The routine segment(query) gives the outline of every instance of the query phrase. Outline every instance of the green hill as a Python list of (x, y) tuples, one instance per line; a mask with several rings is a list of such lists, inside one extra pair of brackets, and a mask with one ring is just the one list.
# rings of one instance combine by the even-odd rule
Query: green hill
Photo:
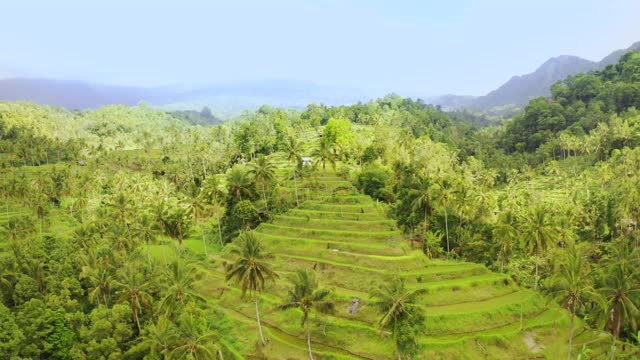
[[(473, 359), (482, 358), (526, 358), (536, 356), (555, 358), (563, 353), (568, 318), (565, 312), (530, 290), (520, 288), (506, 275), (491, 272), (482, 265), (462, 261), (428, 260), (420, 250), (410, 248), (409, 243), (386, 215), (387, 206), (348, 188), (348, 183), (334, 172), (320, 170), (312, 176), (319, 190), (314, 198), (260, 226), (254, 230), (269, 251), (275, 254), (274, 265), (281, 278), (260, 297), (263, 308), (262, 320), (271, 341), (263, 351), (270, 358), (302, 358), (306, 349), (304, 334), (296, 311), (281, 312), (276, 306), (285, 302), (286, 290), (290, 285), (287, 275), (299, 269), (315, 269), (320, 285), (331, 290), (337, 306), (335, 314), (327, 316), (322, 315), (313, 319), (312, 338), (314, 352), (322, 358), (359, 359), (387, 359), (395, 356), (392, 342), (380, 334), (376, 326), (378, 315), (367, 305), (370, 288), (395, 276), (402, 277), (411, 288), (426, 289), (420, 300), (426, 316), (424, 337), (418, 339), (421, 346), (421, 358)], [(219, 297), (227, 315), (247, 325), (246, 341), (249, 347), (258, 339), (252, 301), (239, 301), (240, 289), (228, 291), (224, 279), (224, 265), (211, 270), (211, 277), (206, 286), (206, 293), (212, 297)], [(356, 297), (362, 306), (356, 314), (350, 314), (348, 308)], [(311, 180), (301, 182), (301, 190), (308, 187)], [(223, 258), (216, 263), (223, 264), (227, 261)]]

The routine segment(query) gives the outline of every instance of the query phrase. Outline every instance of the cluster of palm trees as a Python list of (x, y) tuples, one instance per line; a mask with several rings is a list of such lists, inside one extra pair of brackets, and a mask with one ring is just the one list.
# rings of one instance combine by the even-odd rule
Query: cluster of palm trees
[[(421, 294), (421, 290), (408, 290), (403, 281), (395, 277), (391, 282), (383, 284), (371, 291), (371, 304), (381, 315), (378, 325), (383, 334), (390, 334), (396, 346), (399, 358), (403, 355), (415, 354), (417, 348), (416, 337), (422, 329), (424, 317), (421, 309), (417, 304), (417, 298)], [(256, 234), (252, 232), (243, 232), (229, 247), (228, 254), (233, 257), (233, 262), (226, 267), (226, 280), (235, 281), (241, 288), (243, 298), (248, 292), (255, 303), (256, 318), (260, 338), (263, 344), (267, 343), (263, 332), (259, 306), (259, 293), (265, 290), (265, 284), (269, 281), (274, 282), (280, 277), (268, 261), (273, 256), (266, 251)], [(296, 271), (290, 279), (292, 285), (287, 292), (285, 302), (278, 306), (279, 310), (298, 309), (302, 314), (301, 325), (304, 330), (307, 343), (309, 359), (314, 360), (311, 342), (310, 315), (314, 311), (326, 314), (335, 313), (335, 304), (331, 300), (331, 291), (325, 288), (320, 288), (314, 271), (310, 269)]]
[(603, 326), (612, 334), (612, 341), (610, 355), (612, 360), (615, 359), (616, 343), (624, 331), (636, 331), (640, 314), (640, 274), (636, 271), (640, 263), (640, 250), (634, 248), (625, 240), (619, 240), (608, 244), (609, 254), (596, 265), (591, 261), (591, 257), (596, 256), (587, 244), (577, 244), (570, 243), (559, 253), (555, 273), (549, 280), (548, 293), (563, 306), (569, 313), (570, 319), (568, 341), (568, 359), (571, 359), (574, 323), (576, 315), (582, 315), (592, 319), (598, 327)]

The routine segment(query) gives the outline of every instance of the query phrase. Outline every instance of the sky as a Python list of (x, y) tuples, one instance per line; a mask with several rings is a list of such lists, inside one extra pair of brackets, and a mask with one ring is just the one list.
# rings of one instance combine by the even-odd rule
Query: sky
[(269, 0), (200, 1), (126, 0), (93, 1), (79, 0), (0, 0), (2, 16), (0, 23), (0, 77), (25, 76), (88, 81), (114, 85), (153, 86), (173, 84), (200, 84), (271, 79), (311, 81), (323, 85), (397, 93), (404, 96), (430, 96), (442, 94), (482, 95), (496, 88), (514, 75), (532, 72), (550, 57), (567, 54), (598, 61), (614, 50), (627, 47), (640, 39), (640, 0), (586, 0), (476, 0), (427, 1), (413, 0)]

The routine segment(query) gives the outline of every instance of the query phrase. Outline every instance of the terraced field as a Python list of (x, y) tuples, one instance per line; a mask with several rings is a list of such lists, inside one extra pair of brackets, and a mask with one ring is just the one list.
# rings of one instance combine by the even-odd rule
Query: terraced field
[[(562, 310), (544, 300), (537, 293), (519, 288), (508, 276), (491, 272), (481, 265), (464, 262), (428, 259), (418, 250), (412, 249), (387, 215), (385, 206), (351, 190), (349, 184), (332, 172), (319, 170), (314, 176), (322, 192), (315, 191), (311, 199), (301, 202), (300, 206), (258, 227), (255, 232), (271, 252), (275, 254), (274, 264), (281, 277), (262, 297), (263, 319), (270, 342), (263, 351), (270, 359), (300, 359), (305, 357), (306, 344), (300, 324), (300, 315), (293, 310), (282, 312), (276, 306), (282, 303), (289, 285), (288, 274), (298, 269), (315, 268), (321, 286), (332, 290), (337, 309), (335, 315), (314, 315), (312, 331), (313, 348), (318, 358), (355, 359), (387, 359), (395, 357), (391, 341), (382, 337), (376, 328), (377, 314), (367, 305), (369, 289), (394, 276), (403, 277), (409, 286), (427, 290), (421, 299), (426, 315), (426, 334), (420, 341), (422, 358), (438, 359), (517, 358), (541, 357), (554, 358), (562, 356), (567, 318)], [(223, 283), (224, 259), (219, 258), (204, 291), (211, 296), (219, 298), (228, 315), (246, 326), (247, 344), (254, 344), (257, 338), (254, 307), (250, 301), (239, 301), (239, 290)], [(363, 306), (352, 316), (347, 310), (353, 298), (359, 298)], [(298, 182), (298, 188), (307, 186), (307, 182)]]

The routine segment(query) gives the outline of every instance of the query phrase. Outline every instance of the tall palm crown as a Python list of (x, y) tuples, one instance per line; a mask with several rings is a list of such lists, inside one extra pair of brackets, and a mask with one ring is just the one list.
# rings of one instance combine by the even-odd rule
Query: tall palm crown
[(316, 158), (315, 163), (316, 166), (321, 163), (324, 171), (326, 168), (326, 164), (327, 162), (335, 168), (336, 161), (335, 158), (335, 153), (329, 144), (325, 141), (321, 141), (319, 147), (314, 150), (312, 154)]
[(247, 196), (251, 194), (251, 182), (246, 170), (240, 166), (234, 166), (228, 173), (226, 177), (227, 181), (227, 185), (230, 193), (234, 195), (237, 199), (241, 201), (243, 196)]
[(174, 324), (165, 316), (160, 316), (157, 323), (145, 326), (141, 338), (142, 340), (139, 346), (149, 350), (153, 353), (159, 354), (166, 356), (169, 354), (170, 350), (175, 343), (178, 337), (178, 333)]
[(536, 257), (535, 266), (536, 271), (535, 278), (534, 289), (537, 289), (539, 280), (538, 272), (539, 264), (539, 259), (540, 253), (546, 251), (546, 249), (559, 239), (557, 239), (559, 233), (557, 228), (550, 219), (550, 212), (546, 207), (538, 205), (534, 207), (530, 212), (525, 215), (522, 228), (524, 245), (528, 252)]
[(570, 312), (570, 316), (568, 358), (570, 360), (571, 356), (573, 335), (574, 319), (577, 310), (581, 308), (586, 308), (587, 304), (592, 303), (598, 305), (602, 305), (601, 297), (594, 287), (591, 269), (585, 253), (583, 249), (571, 243), (561, 254), (561, 260), (556, 274), (551, 278), (550, 287), (550, 295)]
[(433, 199), (432, 190), (432, 182), (426, 177), (418, 177), (414, 188), (410, 190), (412, 198), (413, 198), (412, 205), (413, 210), (417, 212), (420, 211), (424, 211), (424, 217), (425, 227), (428, 223), (428, 215), (432, 210), (432, 197)]
[(249, 169), (248, 173), (253, 177), (256, 182), (264, 183), (268, 183), (274, 179), (275, 175), (275, 167), (270, 159), (265, 156), (266, 155), (261, 154), (252, 162), (248, 163)]
[(287, 155), (287, 160), (291, 161), (295, 161), (296, 165), (300, 164), (302, 157), (302, 151), (301, 142), (297, 141), (295, 137), (289, 135), (288, 141), (286, 144), (285, 152)]
[(607, 308), (607, 327), (613, 335), (613, 340), (611, 354), (611, 359), (615, 359), (615, 344), (622, 331), (626, 325), (631, 325), (632, 330), (637, 330), (638, 324), (638, 318), (640, 314), (640, 283), (638, 280), (639, 275), (636, 270), (639, 263), (638, 250), (631, 251), (625, 242), (618, 241), (613, 243), (609, 246), (612, 256), (605, 260), (606, 265), (604, 274), (602, 274), (602, 283), (599, 290), (606, 302)]
[(216, 341), (219, 337), (218, 333), (208, 328), (204, 328), (193, 316), (185, 314), (180, 318), (179, 325), (177, 329), (177, 334), (176, 347), (167, 355), (168, 359), (200, 359), (207, 360), (224, 359), (222, 350)]
[(160, 309), (164, 310), (167, 315), (176, 315), (190, 302), (206, 302), (206, 300), (196, 289), (195, 284), (198, 279), (199, 275), (197, 267), (192, 264), (184, 264), (178, 259), (170, 266), (166, 274), (168, 285), (164, 291), (163, 296), (160, 302)]
[(318, 289), (318, 285), (316, 279), (315, 272), (307, 270), (298, 270), (293, 280), (293, 287), (288, 292), (288, 302), (281, 306), (282, 309), (299, 308), (304, 313), (301, 322), (302, 326), (307, 321), (309, 315), (313, 309), (317, 309), (322, 312), (329, 311), (335, 307), (333, 303), (327, 301), (327, 297), (330, 295), (330, 291), (326, 289)]
[(330, 291), (326, 289), (318, 289), (316, 277), (314, 272), (307, 270), (298, 270), (292, 279), (293, 283), (293, 287), (288, 292), (288, 302), (279, 307), (284, 310), (292, 308), (297, 308), (301, 310), (303, 315), (301, 321), (301, 326), (306, 327), (307, 342), (310, 360), (314, 360), (311, 348), (309, 321), (309, 315), (313, 309), (323, 313), (329, 313), (335, 311), (335, 304), (327, 299), (330, 295)]
[(143, 307), (150, 307), (153, 299), (149, 292), (151, 285), (144, 277), (142, 273), (136, 272), (131, 268), (129, 269), (125, 269), (119, 273), (119, 277), (114, 283), (114, 287), (118, 289), (119, 297), (117, 301), (120, 303), (127, 301), (129, 304), (132, 314), (132, 316), (137, 325), (139, 331), (141, 330), (139, 317), (142, 311)]
[(226, 268), (226, 280), (235, 279), (241, 286), (243, 297), (248, 290), (253, 296), (255, 304), (256, 313), (256, 317), (258, 324), (259, 334), (263, 344), (266, 344), (262, 329), (258, 301), (257, 293), (263, 290), (267, 280), (275, 280), (278, 276), (267, 261), (272, 256), (265, 251), (257, 237), (252, 233), (245, 232), (238, 237), (228, 248), (229, 253), (237, 258), (235, 262)]
[(277, 274), (272, 268), (271, 264), (266, 261), (272, 256), (266, 252), (258, 238), (251, 232), (245, 232), (238, 237), (229, 247), (229, 253), (237, 258), (226, 270), (226, 280), (236, 280), (240, 285), (244, 296), (248, 290), (252, 295), (263, 290), (266, 280), (274, 280), (278, 278)]
[(263, 197), (264, 202), (265, 200), (265, 206), (268, 210), (268, 205), (266, 195), (266, 185), (272, 182), (275, 177), (275, 167), (270, 159), (265, 156), (262, 154), (253, 161), (254, 162), (249, 163), (249, 169), (248, 174), (252, 176), (255, 182), (260, 184), (262, 189)]
[(391, 281), (382, 284), (376, 288), (372, 289), (370, 293), (370, 305), (376, 309), (378, 313), (382, 315), (378, 323), (378, 327), (382, 330), (390, 332), (393, 338), (397, 348), (399, 357), (404, 353), (415, 350), (415, 343), (408, 341), (404, 333), (411, 329), (419, 331), (423, 325), (424, 319), (423, 311), (418, 305), (418, 297), (425, 291), (421, 289), (411, 290), (406, 289), (405, 284), (400, 278), (396, 278)]

